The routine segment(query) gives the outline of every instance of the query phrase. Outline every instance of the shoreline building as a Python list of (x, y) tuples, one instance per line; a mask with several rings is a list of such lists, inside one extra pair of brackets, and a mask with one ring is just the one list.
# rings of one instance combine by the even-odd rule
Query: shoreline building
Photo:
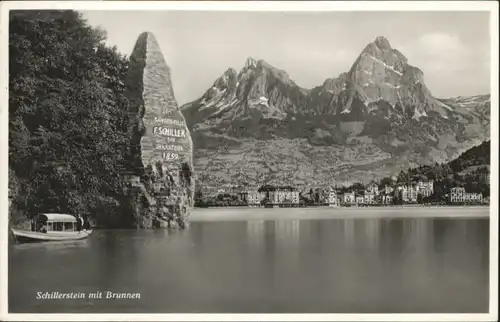
[(364, 197), (364, 203), (367, 204), (374, 204), (376, 200), (376, 194), (371, 192), (365, 192)]
[(401, 200), (408, 203), (415, 203), (417, 202), (418, 192), (418, 186), (408, 185), (403, 185), (405, 186), (400, 186), (398, 190), (396, 192)]
[(393, 203), (393, 196), (390, 194), (380, 194), (377, 198), (378, 203), (385, 205), (388, 205)]
[(365, 203), (364, 200), (364, 193), (359, 193), (355, 195), (355, 200), (357, 205), (363, 204)]
[(212, 197), (217, 196), (218, 192), (218, 187), (216, 186), (205, 185), (201, 185), (200, 190), (200, 191), (203, 196)]
[(339, 200), (337, 197), (337, 193), (335, 189), (330, 188), (330, 190), (328, 196), (328, 202), (330, 207), (335, 207), (339, 205)]
[(424, 197), (428, 197), (434, 194), (434, 181), (432, 180), (431, 180), (424, 182), (425, 181), (420, 181), (417, 183), (418, 191)]
[(237, 195), (237, 199), (240, 201), (244, 202), (248, 202), (248, 197), (249, 191), (245, 191), (243, 192), (239, 192)]
[(246, 192), (246, 201), (249, 207), (257, 207), (261, 206), (261, 202), (265, 197), (265, 193), (259, 192), (255, 190), (256, 191), (250, 191)]
[(394, 192), (394, 188), (392, 186), (386, 185), (385, 184), (384, 190), (386, 195), (390, 195)]
[(300, 200), (299, 196), (299, 192), (295, 188), (291, 187), (278, 187), (269, 189), (268, 194), (268, 198), (270, 203), (274, 205), (298, 205)]
[(356, 202), (356, 197), (354, 192), (347, 192), (342, 195), (342, 203), (345, 204), (355, 204)]
[(479, 173), (478, 176), (478, 180), (484, 183), (489, 183), (490, 179), (489, 178), (489, 173)]
[(452, 188), (450, 193), (449, 198), (450, 203), (458, 203), (477, 202), (482, 202), (483, 198), (483, 197), (481, 193), (467, 193), (463, 187), (455, 187), (453, 188)]
[(379, 188), (377, 184), (373, 182), (366, 187), (366, 191), (365, 194), (367, 193), (375, 196), (379, 194)]
[(458, 203), (465, 202), (465, 197), (466, 191), (465, 193), (465, 188), (461, 187), (455, 187), (451, 189), (449, 197), (451, 203)]

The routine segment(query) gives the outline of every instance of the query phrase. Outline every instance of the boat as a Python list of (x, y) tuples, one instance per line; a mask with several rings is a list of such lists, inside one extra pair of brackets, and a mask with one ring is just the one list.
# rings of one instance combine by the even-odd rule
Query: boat
[(31, 230), (19, 229), (10, 228), (16, 241), (21, 243), (28, 242), (58, 241), (77, 240), (84, 239), (90, 236), (92, 232), (92, 229), (83, 229), (79, 231), (77, 229), (77, 220), (74, 216), (66, 214), (50, 213), (40, 214), (34, 217), (31, 221)]

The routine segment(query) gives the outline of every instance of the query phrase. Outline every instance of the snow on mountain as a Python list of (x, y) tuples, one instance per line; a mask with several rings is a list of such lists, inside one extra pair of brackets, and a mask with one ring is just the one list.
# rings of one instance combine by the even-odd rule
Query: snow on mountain
[[(225, 71), (199, 99), (185, 105), (182, 109), (193, 135), (196, 146), (203, 151), (198, 153), (200, 160), (205, 159), (202, 154), (229, 144), (237, 151), (239, 146), (251, 142), (279, 142), (293, 150), (296, 140), (306, 140), (312, 149), (323, 147), (334, 149), (346, 148), (353, 144), (362, 144), (363, 149), (356, 149), (355, 159), (362, 160), (370, 155), (370, 151), (377, 151), (381, 159), (370, 157), (361, 169), (377, 172), (377, 168), (388, 155), (395, 160), (383, 165), (386, 172), (409, 163), (419, 164), (447, 160), (489, 136), (489, 95), (443, 99), (437, 99), (426, 86), (423, 71), (411, 65), (403, 54), (392, 47), (385, 37), (377, 37), (373, 42), (369, 43), (355, 60), (349, 71), (328, 79), (314, 89), (305, 89), (298, 86), (285, 71), (279, 69), (262, 60), (247, 58), (239, 72), (231, 68)], [(338, 165), (339, 160), (328, 156), (323, 158), (318, 154), (319, 162), (325, 162), (333, 166)], [(279, 165), (280, 156), (274, 154), (273, 149), (266, 152), (266, 159), (275, 159)], [(239, 164), (238, 168), (226, 171), (253, 171)], [(355, 163), (354, 159), (347, 159), (342, 162)], [(225, 158), (223, 153), (216, 158)], [(370, 159), (375, 163), (370, 166)]]

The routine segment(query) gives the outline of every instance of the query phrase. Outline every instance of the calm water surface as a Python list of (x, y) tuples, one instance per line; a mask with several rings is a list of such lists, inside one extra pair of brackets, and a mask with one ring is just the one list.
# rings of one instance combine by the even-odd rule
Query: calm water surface
[[(112, 313), (190, 313), (201, 312), (228, 313), (308, 313), (312, 312), (335, 313), (470, 313), (488, 312), (489, 222), (488, 218), (366, 218), (358, 219), (346, 217), (342, 219), (300, 220), (194, 221), (186, 231), (151, 230), (147, 231), (117, 230), (96, 230), (89, 240), (65, 243), (10, 245), (9, 250), (9, 309), (10, 313), (59, 312)], [(140, 293), (140, 299), (114, 299), (36, 300), (36, 292), (90, 292), (103, 291)]]

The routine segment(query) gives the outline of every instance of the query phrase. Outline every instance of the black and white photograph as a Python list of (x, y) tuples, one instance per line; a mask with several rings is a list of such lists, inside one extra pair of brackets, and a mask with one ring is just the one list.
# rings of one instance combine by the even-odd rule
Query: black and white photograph
[(14, 2), (1, 3), (1, 126), (2, 206), (8, 215), (1, 216), (0, 319), (6, 321), (71, 320), (210, 320), (215, 321), (302, 320), (374, 320), (493, 321), (498, 320), (498, 5), (497, 1), (367, 2), (286, 1)]

